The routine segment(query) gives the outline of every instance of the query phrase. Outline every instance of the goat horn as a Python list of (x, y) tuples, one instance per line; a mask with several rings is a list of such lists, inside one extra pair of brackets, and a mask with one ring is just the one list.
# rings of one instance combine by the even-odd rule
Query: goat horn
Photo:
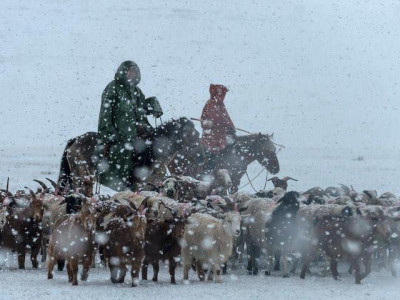
[(298, 180), (288, 176), (284, 178), (283, 179), (283, 180), (288, 181), (289, 180), (298, 181)]
[(47, 190), (48, 188), (43, 182), (35, 179), (33, 181), (37, 182), (43, 189), (43, 190)]
[(54, 189), (58, 188), (58, 185), (52, 180), (46, 177), (46, 181), (47, 179), (52, 185)]
[(34, 200), (35, 198), (36, 200), (36, 196), (32, 189), (28, 188), (29, 187), (24, 187), (24, 188), (29, 190), (30, 194)]
[(7, 196), (9, 196), (13, 197), (13, 194), (7, 190), (3, 189), (0, 189), (0, 191), (6, 193)]
[(9, 190), (9, 176), (7, 179), (6, 188), (7, 193)]

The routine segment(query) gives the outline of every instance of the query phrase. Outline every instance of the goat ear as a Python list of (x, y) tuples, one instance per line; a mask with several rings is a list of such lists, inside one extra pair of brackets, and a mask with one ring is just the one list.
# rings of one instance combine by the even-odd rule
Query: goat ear
[(136, 211), (137, 209), (135, 205), (133, 204), (135, 203), (129, 202), (129, 206), (134, 210)]
[(150, 197), (147, 197), (142, 201), (141, 206), (142, 204), (144, 208), (148, 208), (148, 201)]

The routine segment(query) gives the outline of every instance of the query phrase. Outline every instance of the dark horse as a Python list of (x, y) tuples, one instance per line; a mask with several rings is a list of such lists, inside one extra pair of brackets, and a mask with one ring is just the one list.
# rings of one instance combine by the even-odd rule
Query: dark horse
[[(133, 177), (139, 182), (152, 182), (157, 179), (162, 179), (167, 165), (177, 153), (183, 151), (190, 154), (190, 156), (195, 158), (195, 164), (203, 164), (205, 161), (205, 154), (199, 137), (199, 133), (195, 128), (192, 122), (186, 118), (179, 118), (162, 124), (155, 129), (148, 147), (147, 159), (141, 164), (134, 164), (141, 168), (144, 166), (149, 170), (149, 174), (142, 178)], [(90, 194), (93, 189), (93, 184), (96, 173), (96, 167), (94, 154), (97, 143), (97, 132), (89, 132), (68, 141), (62, 156), (59, 176), (58, 181), (58, 186), (65, 189), (66, 186), (68, 190), (84, 189), (85, 194)], [(131, 158), (135, 161), (135, 156)]]
[(205, 164), (200, 166), (194, 162), (195, 157), (189, 153), (181, 152), (174, 158), (168, 166), (171, 174), (184, 175), (195, 177), (199, 177), (203, 174), (213, 174), (216, 169), (227, 169), (230, 173), (232, 181), (232, 192), (236, 192), (239, 187), (241, 178), (245, 173), (249, 164), (256, 160), (272, 174), (278, 173), (280, 168), (276, 152), (276, 148), (269, 135), (259, 133), (237, 137), (235, 141), (232, 145), (227, 147), (219, 154), (214, 156)]

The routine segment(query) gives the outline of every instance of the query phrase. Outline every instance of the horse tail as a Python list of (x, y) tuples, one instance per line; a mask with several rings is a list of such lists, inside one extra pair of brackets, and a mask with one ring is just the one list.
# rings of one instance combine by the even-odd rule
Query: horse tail
[(70, 166), (67, 157), (69, 150), (72, 145), (76, 140), (76, 138), (73, 138), (68, 141), (63, 153), (61, 160), (59, 175), (58, 179), (57, 184), (60, 188), (64, 189), (66, 188), (68, 184), (72, 185), (71, 172)]

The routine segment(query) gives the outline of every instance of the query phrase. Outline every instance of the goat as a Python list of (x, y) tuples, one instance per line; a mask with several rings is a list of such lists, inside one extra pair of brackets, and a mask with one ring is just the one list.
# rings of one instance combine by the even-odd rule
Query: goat
[(83, 198), (81, 210), (77, 213), (72, 215), (65, 215), (58, 220), (54, 226), (50, 239), (48, 249), (48, 279), (52, 279), (53, 277), (52, 271), (57, 260), (66, 260), (67, 262), (68, 280), (74, 285), (78, 285), (77, 275), (79, 262), (83, 261), (83, 270), (81, 276), (81, 280), (83, 281), (87, 280), (89, 268), (92, 262), (92, 257), (94, 250), (94, 241), (95, 217), (93, 209), (86, 198)]
[(245, 206), (240, 209), (243, 213), (242, 215), (243, 221), (243, 239), (246, 244), (248, 258), (247, 273), (250, 275), (258, 275), (258, 263), (261, 251), (266, 251), (265, 228), (267, 222), (270, 216), (270, 212), (276, 204), (272, 199), (262, 198), (254, 198), (246, 202)]
[(296, 192), (292, 191), (286, 193), (277, 203), (271, 212), (271, 216), (266, 223), (265, 228), (265, 234), (266, 244), (269, 260), (268, 270), (264, 273), (269, 276), (271, 273), (272, 262), (275, 256), (282, 256), (283, 270), (283, 277), (285, 278), (289, 277), (288, 266), (288, 256), (292, 248), (293, 241), (296, 236), (297, 231), (296, 216), (300, 206), (298, 199), (300, 195)]
[(19, 269), (25, 269), (25, 254), (28, 248), (30, 249), (32, 266), (36, 270), (38, 267), (37, 256), (40, 250), (42, 235), (42, 226), (41, 224), (44, 210), (43, 205), (43, 201), (37, 198), (34, 192), (30, 189), (30, 199), (25, 207), (16, 207), (12, 208), (8, 207), (3, 213), (5, 214), (5, 222), (1, 233), (0, 248), (7, 248), (14, 250), (18, 253), (18, 261)]
[(146, 227), (146, 219), (142, 213), (142, 208), (139, 213), (127, 206), (121, 205), (116, 208), (116, 209), (111, 220), (106, 224), (105, 229), (108, 237), (108, 241), (105, 246), (105, 251), (104, 253), (110, 269), (111, 279), (112, 283), (123, 283), (126, 273), (126, 265), (129, 264), (132, 266), (131, 272), (132, 282), (132, 286), (137, 286), (139, 273), (144, 255), (144, 243)]
[[(362, 279), (368, 275), (371, 269), (371, 248), (378, 223), (381, 218), (373, 215), (360, 216), (360, 209), (355, 216), (352, 210), (347, 209), (343, 209), (341, 215), (325, 215), (316, 219), (313, 224), (312, 235), (314, 241), (310, 243), (308, 248), (303, 250), (303, 265), (300, 278), (304, 279), (309, 264), (318, 250), (322, 250), (331, 260), (331, 269), (333, 277), (337, 280), (339, 276), (337, 269), (337, 259), (348, 258), (355, 271), (355, 280), (356, 284), (360, 284)], [(363, 260), (365, 265), (366, 271), (361, 274), (360, 269), (360, 261)]]
[(210, 269), (208, 279), (212, 280), (214, 274), (218, 283), (222, 282), (220, 275), (221, 271), (220, 266), (226, 262), (232, 254), (233, 242), (233, 238), (240, 236), (240, 222), (241, 218), (239, 212), (229, 212), (224, 214), (222, 221), (206, 214), (194, 214), (188, 218), (188, 222), (185, 228), (182, 246), (182, 253), (184, 280), (188, 280), (188, 274), (194, 258), (196, 260), (198, 276), (202, 282), (205, 278), (204, 269)]
[(274, 188), (281, 188), (286, 191), (288, 187), (288, 182), (289, 180), (298, 181), (298, 180), (287, 176), (281, 179), (275, 176), (269, 179), (268, 180), (268, 181), (272, 181)]

